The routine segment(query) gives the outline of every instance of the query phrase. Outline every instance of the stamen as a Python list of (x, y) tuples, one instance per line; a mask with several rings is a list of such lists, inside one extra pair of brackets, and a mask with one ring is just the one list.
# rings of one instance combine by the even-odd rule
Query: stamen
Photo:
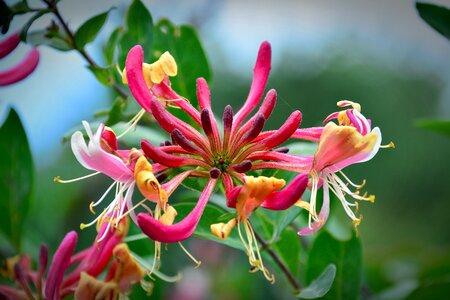
[(136, 128), (135, 127), (140, 120), (144, 115), (145, 113), (145, 109), (141, 109), (125, 126), (128, 126), (128, 128), (123, 132), (119, 135), (118, 134), (117, 139), (121, 138), (122, 137), (128, 133), (132, 128)]
[[(257, 242), (252, 228), (248, 220), (244, 220), (244, 226), (246, 233), (246, 239), (243, 238), (240, 227), (240, 222), (238, 219), (238, 230), (239, 236), (241, 240), (249, 258), (249, 263), (251, 266), (250, 272), (255, 272), (259, 270), (262, 271), (265, 278), (273, 284), (275, 281), (274, 275), (269, 272), (264, 266)], [(253, 249), (254, 246), (257, 249)], [(256, 250), (256, 256), (254, 255)]]
[(183, 246), (181, 242), (178, 242), (179, 245), (183, 251), (187, 254), (189, 258), (195, 262), (196, 266), (193, 268), (197, 269), (201, 265), (201, 261), (198, 260), (194, 258), (192, 254)]
[(341, 169), (339, 172), (344, 178), (347, 182), (358, 190), (365, 186), (366, 182), (365, 178), (364, 180), (363, 178), (363, 182), (359, 185), (356, 184), (351, 181), (342, 171)]
[[(160, 278), (161, 279), (167, 282), (177, 282), (182, 279), (180, 278), (182, 277), (180, 273), (174, 276), (169, 276), (164, 274), (160, 272), (155, 270), (154, 274)], [(136, 254), (132, 252), (131, 253), (131, 254), (134, 259), (137, 263), (141, 265), (142, 269), (144, 269), (147, 275), (149, 275), (149, 271), (150, 267), (147, 263), (146, 261)]]
[(58, 176), (54, 177), (53, 181), (59, 183), (70, 183), (79, 181), (87, 178), (92, 177), (101, 173), (102, 172), (97, 172), (84, 176), (68, 180), (63, 180)]
[(381, 145), (380, 148), (394, 148), (396, 147), (394, 143), (394, 142), (391, 141), (389, 144), (385, 145)]

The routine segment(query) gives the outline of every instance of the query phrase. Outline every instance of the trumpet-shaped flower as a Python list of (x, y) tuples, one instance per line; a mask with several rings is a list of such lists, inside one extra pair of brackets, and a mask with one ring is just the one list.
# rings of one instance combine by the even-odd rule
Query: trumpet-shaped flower
[[(102, 173), (114, 180), (113, 184), (109, 187), (99, 200), (91, 203), (90, 208), (91, 212), (94, 213), (94, 208), (98, 205), (103, 202), (111, 190), (115, 188), (115, 193), (114, 198), (103, 211), (103, 212), (88, 224), (80, 224), (81, 229), (97, 223), (107, 223), (108, 225), (99, 238), (99, 242), (105, 238), (108, 231), (112, 225), (117, 227), (120, 222), (128, 213), (137, 224), (137, 219), (134, 211), (135, 207), (132, 202), (132, 195), (136, 184), (145, 198), (140, 204), (147, 200), (158, 202), (161, 207), (166, 203), (167, 197), (165, 192), (152, 172), (153, 168), (144, 157), (141, 151), (136, 149), (128, 150), (119, 150), (116, 136), (114, 132), (110, 129), (101, 124), (95, 133), (93, 133), (88, 123), (84, 121), (82, 121), (89, 139), (87, 144), (81, 131), (78, 131), (73, 134), (71, 140), (72, 151), (79, 162), (87, 169), (96, 171), (95, 173), (81, 178), (85, 178), (96, 174)], [(74, 180), (63, 181), (57, 177), (55, 181), (66, 183)]]
[[(314, 159), (310, 173), (312, 180), (311, 186), (312, 192), (309, 208), (310, 213), (309, 222), (309, 226), (299, 231), (299, 235), (307, 235), (315, 232), (321, 228), (325, 223), (329, 215), (330, 197), (330, 190), (334, 193), (341, 202), (347, 214), (352, 220), (355, 227), (361, 222), (361, 217), (357, 217), (352, 207), (358, 208), (358, 201), (351, 202), (347, 200), (348, 196), (356, 200), (363, 200), (373, 202), (376, 196), (364, 194), (360, 195), (359, 191), (363, 186), (365, 182), (360, 185), (354, 184), (341, 170), (347, 166), (356, 163), (364, 162), (369, 160), (376, 155), (381, 146), (381, 133), (379, 127), (371, 128), (371, 121), (365, 118), (360, 112), (361, 109), (359, 104), (349, 101), (341, 101), (337, 103), (339, 107), (351, 106), (351, 108), (343, 111), (334, 113), (325, 119), (326, 124), (321, 134), (317, 151), (314, 156)], [(317, 190), (321, 184), (323, 187), (323, 197), (322, 206), (319, 214), (317, 215), (316, 210)], [(328, 122), (332, 119), (338, 119), (338, 125), (332, 122)], [(351, 191), (349, 185), (355, 187), (357, 191)]]
[[(108, 230), (105, 240), (101, 243), (94, 242), (93, 246), (74, 254), (75, 247), (78, 239), (77, 232), (71, 231), (65, 236), (55, 253), (50, 264), (47, 276), (45, 277), (48, 259), (48, 248), (43, 245), (40, 250), (38, 267), (36, 271), (31, 270), (29, 258), (24, 257), (17, 259), (10, 259), (9, 276), (17, 281), (18, 285), (15, 289), (0, 284), (0, 295), (14, 299), (39, 299), (58, 300), (75, 293), (75, 299), (85, 299), (90, 295), (96, 296), (102, 299), (116, 299), (119, 294), (126, 295), (133, 285), (139, 282), (143, 283), (144, 288), (149, 285), (143, 282), (144, 272), (134, 261), (125, 245), (120, 243), (127, 232), (128, 220), (123, 219), (117, 228), (107, 229), (107, 225), (103, 224), (99, 231), (98, 236), (103, 236), (104, 230)], [(103, 281), (98, 277), (106, 271), (108, 274)], [(108, 267), (112, 257), (114, 257), (113, 263)]]
[[(216, 185), (220, 182), (224, 186), (227, 197), (227, 206), (236, 209), (239, 216), (238, 223), (243, 223), (250, 227), (248, 219), (252, 212), (259, 207), (277, 210), (289, 208), (299, 199), (307, 184), (307, 174), (302, 174), (286, 187), (280, 190), (286, 184), (282, 179), (259, 177), (254, 178), (246, 175), (248, 171), (273, 168), (285, 165), (294, 165), (294, 172), (304, 171), (312, 159), (288, 155), (281, 149), (276, 148), (291, 137), (297, 130), (301, 122), (301, 111), (294, 111), (278, 130), (270, 131), (263, 131), (264, 124), (275, 106), (277, 95), (275, 90), (270, 90), (255, 115), (246, 120), (249, 115), (258, 105), (263, 95), (270, 69), (271, 49), (269, 43), (263, 42), (260, 47), (254, 70), (254, 76), (248, 97), (241, 109), (235, 115), (230, 105), (226, 107), (223, 113), (223, 132), (221, 133), (211, 108), (210, 93), (206, 81), (201, 78), (197, 80), (197, 97), (201, 111), (197, 110), (170, 88), (169, 84), (153, 86), (150, 91), (146, 79), (146, 74), (143, 70), (143, 50), (139, 45), (130, 50), (126, 62), (126, 75), (130, 89), (139, 104), (154, 116), (159, 125), (171, 135), (173, 143), (157, 146), (143, 139), (141, 146), (145, 155), (156, 163), (170, 169), (183, 169), (183, 171), (162, 185), (168, 196), (188, 177), (210, 178), (193, 210), (184, 220), (177, 223), (166, 224), (150, 215), (142, 213), (138, 215), (138, 223), (143, 232), (153, 239), (162, 242), (178, 242), (191, 236)], [(171, 114), (154, 92), (164, 93), (164, 98), (184, 110), (202, 129), (203, 133)], [(222, 237), (226, 237), (236, 221), (229, 220), (228, 224), (212, 224), (212, 231), (217, 233)], [(256, 266), (253, 247), (257, 244), (248, 243), (252, 233), (247, 230), (248, 235), (247, 244), (251, 244), (249, 255), (252, 264)], [(271, 279), (263, 266), (257, 269), (263, 270), (266, 276)]]

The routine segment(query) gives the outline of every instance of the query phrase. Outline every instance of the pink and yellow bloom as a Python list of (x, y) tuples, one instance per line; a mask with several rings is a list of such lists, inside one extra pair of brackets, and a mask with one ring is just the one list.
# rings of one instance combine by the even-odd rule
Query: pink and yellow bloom
[[(222, 135), (211, 108), (210, 94), (206, 81), (201, 78), (197, 80), (197, 96), (201, 111), (197, 110), (188, 102), (174, 92), (168, 84), (164, 86), (166, 100), (184, 110), (203, 131), (203, 133), (171, 114), (156, 96), (154, 90), (149, 90), (143, 70), (143, 50), (139, 45), (130, 50), (126, 63), (126, 77), (131, 91), (139, 104), (148, 112), (152, 114), (161, 127), (171, 135), (173, 144), (161, 146), (156, 146), (143, 139), (141, 146), (145, 155), (156, 163), (167, 168), (179, 169), (183, 168), (183, 171), (162, 185), (169, 196), (187, 177), (201, 177), (209, 179), (193, 211), (183, 220), (175, 224), (165, 224), (148, 214), (140, 213), (138, 217), (138, 223), (143, 232), (155, 240), (168, 243), (181, 241), (191, 236), (216, 185), (220, 182), (225, 190), (228, 206), (236, 209), (239, 216), (236, 222), (245, 224), (246, 228), (251, 228), (248, 219), (254, 210), (261, 206), (266, 209), (280, 210), (289, 208), (300, 198), (307, 185), (307, 174), (300, 174), (286, 188), (284, 180), (273, 178), (246, 176), (247, 172), (258, 169), (275, 168), (278, 161), (286, 158), (286, 154), (276, 148), (295, 133), (301, 122), (301, 112), (295, 110), (280, 129), (273, 131), (263, 131), (264, 124), (274, 108), (277, 96), (275, 90), (270, 90), (255, 115), (245, 122), (244, 121), (260, 102), (270, 71), (271, 48), (269, 43), (263, 42), (260, 48), (254, 70), (254, 77), (247, 100), (241, 109), (235, 114), (230, 106), (226, 107), (223, 114), (223, 130)], [(263, 271), (267, 277), (271, 278), (262, 264), (258, 264), (254, 254), (254, 243), (250, 242), (252, 232), (247, 230), (247, 241), (243, 240), (244, 244), (249, 245), (248, 252), (252, 265)], [(304, 160), (291, 156), (294, 163), (305, 164)]]
[[(342, 171), (342, 169), (352, 164), (364, 162), (369, 160), (375, 156), (381, 146), (381, 133), (379, 127), (371, 128), (371, 121), (365, 118), (360, 112), (361, 109), (359, 104), (349, 101), (340, 101), (337, 106), (342, 107), (351, 106), (351, 108), (343, 111), (334, 113), (327, 117), (324, 122), (328, 122), (324, 127), (320, 137), (318, 147), (310, 170), (312, 195), (309, 204), (309, 226), (300, 230), (298, 235), (307, 235), (315, 232), (321, 228), (325, 223), (329, 215), (330, 199), (330, 189), (340, 201), (346, 213), (351, 219), (356, 227), (360, 223), (362, 216), (358, 217), (351, 207), (358, 208), (358, 201), (350, 202), (346, 199), (350, 197), (356, 200), (361, 200), (373, 202), (376, 196), (364, 194), (360, 195), (359, 191), (364, 185), (365, 181), (360, 185), (354, 184)], [(317, 192), (320, 185), (323, 187), (323, 197), (322, 206), (319, 214), (317, 215), (316, 210)], [(333, 119), (338, 119), (338, 124), (329, 121)], [(352, 192), (349, 185), (357, 189)]]

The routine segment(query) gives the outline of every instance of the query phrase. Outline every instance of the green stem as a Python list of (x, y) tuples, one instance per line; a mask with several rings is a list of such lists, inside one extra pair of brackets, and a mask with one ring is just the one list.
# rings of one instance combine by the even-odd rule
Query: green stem
[[(76, 50), (86, 61), (91, 67), (97, 68), (98, 65), (92, 58), (83, 48), (79, 48), (76, 43), (75, 35), (70, 29), (62, 16), (55, 2), (46, 0), (42, 0), (48, 7), (52, 12), (58, 20), (66, 33), (69, 39), (69, 41), (74, 50)], [(128, 93), (121, 88), (115, 81), (112, 86), (117, 93), (123, 97), (128, 97)]]
[(262, 249), (265, 249), (279, 267), (283, 273), (284, 273), (290, 284), (294, 287), (295, 291), (300, 291), (301, 287), (300, 283), (297, 281), (295, 277), (290, 271), (286, 265), (281, 259), (278, 255), (262, 237), (254, 230), (255, 237), (262, 246)]

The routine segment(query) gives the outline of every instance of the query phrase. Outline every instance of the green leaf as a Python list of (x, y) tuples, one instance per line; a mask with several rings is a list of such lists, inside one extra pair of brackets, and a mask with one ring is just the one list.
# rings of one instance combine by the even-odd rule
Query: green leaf
[(300, 238), (295, 230), (291, 228), (287, 228), (282, 231), (280, 238), (276, 243), (272, 244), (273, 250), (278, 254), (282, 261), (286, 264), (288, 268), (295, 277), (299, 276), (300, 266), (300, 261), (299, 263), (301, 249)]
[(446, 120), (430, 119), (424, 119), (420, 120), (416, 120), (416, 126), (422, 128), (431, 130), (442, 134), (449, 135), (450, 135), (450, 121)]
[(319, 276), (315, 279), (306, 287), (301, 290), (297, 297), (303, 299), (314, 299), (322, 297), (329, 291), (335, 278), (336, 274), (336, 266), (333, 264), (329, 264)]
[(28, 211), (30, 203), (33, 179), (33, 163), (30, 149), (26, 134), (19, 117), (15, 110), (11, 109), (7, 118), (0, 130), (0, 196), (1, 194), (0, 209), (2, 216), (0, 219), (0, 229), (11, 242), (14, 247), (19, 251), (21, 243), (21, 236), (23, 227), (23, 223)]
[(103, 53), (106, 61), (106, 63), (111, 65), (116, 62), (114, 60), (115, 56), (115, 51), (116, 49), (122, 33), (123, 33), (123, 28), (121, 27), (117, 27), (111, 34), (108, 40), (103, 49)]
[(188, 99), (195, 108), (198, 104), (196, 97), (196, 79), (202, 77), (209, 81), (211, 80), (211, 71), (205, 54), (196, 32), (191, 26), (176, 26), (168, 20), (163, 19), (155, 26), (153, 56), (153, 60), (158, 59), (160, 55), (166, 51), (171, 53), (178, 65), (178, 75), (170, 78), (174, 90), (182, 96)]
[(126, 58), (129, 51), (132, 47), (138, 44), (143, 47), (145, 56), (145, 61), (150, 63), (151, 55), (151, 51), (153, 40), (153, 32), (154, 30), (152, 17), (150, 13), (140, 0), (134, 0), (128, 10), (126, 18), (127, 30), (122, 35), (119, 42), (119, 53), (118, 62), (120, 67), (124, 67)]
[(27, 34), (27, 43), (28, 43), (35, 47), (38, 46), (42, 45), (46, 45), (60, 51), (69, 51), (73, 49), (71, 45), (65, 40), (59, 37), (49, 37), (47, 31), (48, 30), (38, 30)]
[(151, 15), (144, 4), (139, 0), (134, 0), (130, 6), (128, 10), (127, 19), (127, 28), (130, 35), (134, 37), (138, 42), (143, 42), (143, 46), (148, 47), (152, 40), (153, 32), (153, 20)]
[(336, 239), (326, 231), (323, 230), (314, 241), (308, 257), (308, 262), (306, 275), (307, 283), (312, 283), (313, 280), (319, 276), (322, 271), (330, 264), (336, 265), (336, 277), (331, 289), (322, 299), (343, 299), (347, 300), (358, 299), (361, 284), (362, 270), (362, 257), (360, 240), (355, 235), (349, 241), (341, 241)]
[(88, 65), (87, 67), (95, 76), (99, 82), (106, 86), (110, 86), (114, 84), (114, 79), (112, 75), (112, 71), (113, 73), (115, 69), (113, 66), (106, 67), (102, 67), (96, 66), (96, 67)]
[[(217, 242), (236, 249), (242, 250), (244, 249), (242, 243), (238, 237), (237, 228), (234, 228), (232, 232), (228, 238), (224, 240), (218, 238), (211, 233), (210, 226), (216, 223), (222, 222), (226, 223), (227, 221), (219, 220), (222, 215), (229, 213), (229, 212), (222, 208), (214, 204), (209, 203), (206, 207), (201, 218), (197, 227), (193, 235), (196, 237), (205, 239)], [(185, 218), (192, 210), (195, 206), (196, 203), (179, 203), (173, 205), (176, 210), (178, 214), (175, 220), (175, 224), (176, 223)]]
[(105, 121), (105, 125), (110, 126), (114, 125), (122, 121), (124, 121), (124, 112), (127, 106), (127, 101), (123, 98), (119, 96), (120, 97), (117, 97), (113, 104), (110, 111), (109, 111), (107, 120)]
[(82, 49), (87, 44), (93, 41), (102, 28), (104, 24), (111, 9), (105, 12), (95, 16), (88, 20), (79, 27), (75, 34), (75, 40), (77, 48)]
[(434, 5), (435, 4), (417, 2), (416, 7), (418, 11), (421, 18), (426, 22), (433, 28), (448, 39), (450, 39), (450, 10), (442, 6)]

